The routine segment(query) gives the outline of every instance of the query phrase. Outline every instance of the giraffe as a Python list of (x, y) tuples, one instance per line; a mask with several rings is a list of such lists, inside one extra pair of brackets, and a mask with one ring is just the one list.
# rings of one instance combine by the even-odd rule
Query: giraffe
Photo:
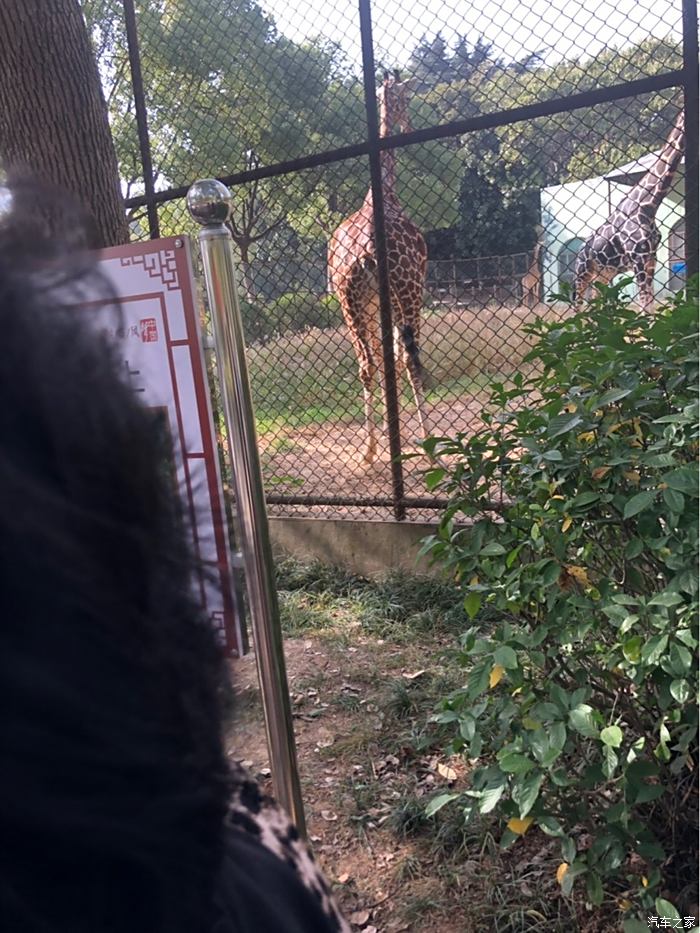
[(522, 296), (522, 304), (529, 308), (533, 308), (539, 303), (541, 295), (541, 285), (542, 273), (540, 261), (541, 255), (543, 248), (542, 228), (538, 227), (538, 239), (533, 249), (532, 260), (526, 272), (521, 278)]
[(684, 151), (684, 114), (681, 110), (663, 147), (654, 163), (604, 223), (586, 240), (576, 257), (574, 275), (575, 304), (580, 307), (589, 285), (598, 280), (609, 284), (618, 273), (632, 270), (638, 286), (641, 306), (646, 311), (653, 302), (653, 279), (660, 236), (654, 220), (659, 205), (668, 192)]
[[(381, 340), (372, 193), (370, 188), (360, 209), (342, 222), (331, 236), (328, 255), (330, 280), (341, 305), (359, 367), (359, 377), (363, 387), (366, 443), (363, 461), (371, 465), (377, 453), (377, 430), (374, 405), (377, 382), (383, 390), (385, 381)], [(421, 232), (403, 211), (396, 195), (396, 151), (383, 149), (380, 156), (390, 294), (393, 325), (397, 383), (406, 369), (413, 392), (422, 434), (427, 435), (424, 407), (423, 374), (419, 352), (421, 314), (427, 263), (427, 247)], [(380, 137), (390, 136), (397, 129), (404, 132), (409, 129), (407, 112), (409, 81), (401, 82), (397, 71), (393, 77), (385, 73), (380, 93)]]

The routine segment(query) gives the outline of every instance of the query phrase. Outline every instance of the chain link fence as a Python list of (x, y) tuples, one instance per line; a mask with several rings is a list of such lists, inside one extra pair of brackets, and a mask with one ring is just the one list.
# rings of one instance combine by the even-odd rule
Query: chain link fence
[[(585, 242), (637, 187), (659, 232), (651, 287), (657, 300), (669, 295), (697, 270), (698, 184), (697, 13), (694, 0), (602, 0), (552, 0), (441, 4), (401, 0), (297, 0), (84, 0), (83, 6), (99, 59), (134, 237), (194, 233), (183, 198), (195, 178), (217, 176), (232, 188), (234, 207), (231, 219), (268, 502), (273, 514), (382, 519), (424, 517), (441, 504), (426, 494), (417, 460), (402, 460), (426, 430), (443, 436), (477, 429), (493, 377), (505, 382), (526, 369), (527, 322), (567, 314), (567, 305), (551, 296), (574, 283)], [(367, 391), (373, 383), (377, 450), (368, 452)], [(422, 426), (410, 376), (417, 355), (423, 370)], [(678, 159), (677, 116), (685, 110), (685, 159)]]

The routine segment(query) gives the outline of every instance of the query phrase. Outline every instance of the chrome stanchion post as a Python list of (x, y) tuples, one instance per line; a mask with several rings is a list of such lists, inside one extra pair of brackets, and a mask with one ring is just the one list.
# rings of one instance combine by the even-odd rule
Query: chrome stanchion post
[(199, 234), (207, 291), (214, 329), (217, 362), (237, 507), (243, 539), (243, 557), (251, 620), (269, 749), (274, 792), (278, 801), (288, 812), (301, 833), (306, 831), (298, 773), (291, 711), (286, 674), (268, 523), (258, 450), (257, 435), (248, 376), (243, 328), (236, 287), (231, 235), (225, 224), (230, 212), (231, 194), (223, 183), (210, 179), (196, 182), (189, 190), (186, 200), (190, 214), (202, 227)]

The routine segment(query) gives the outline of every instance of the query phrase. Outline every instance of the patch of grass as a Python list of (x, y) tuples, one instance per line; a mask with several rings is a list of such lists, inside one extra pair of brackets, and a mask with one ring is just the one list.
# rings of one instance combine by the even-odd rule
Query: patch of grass
[[(261, 436), (328, 421), (344, 423), (361, 420), (363, 408), (357, 365), (346, 327), (342, 325), (331, 329), (313, 328), (304, 332), (287, 334), (249, 347), (248, 356), (252, 389)], [(433, 386), (430, 399), (454, 398), (482, 391), (487, 376), (502, 373), (506, 376), (518, 370), (532, 343), (532, 338), (523, 332), (524, 324), (542, 316), (552, 316), (558, 312), (549, 309), (499, 308), (447, 310), (424, 317), (421, 334), (421, 353), (425, 369)], [(405, 377), (400, 391), (410, 394)]]

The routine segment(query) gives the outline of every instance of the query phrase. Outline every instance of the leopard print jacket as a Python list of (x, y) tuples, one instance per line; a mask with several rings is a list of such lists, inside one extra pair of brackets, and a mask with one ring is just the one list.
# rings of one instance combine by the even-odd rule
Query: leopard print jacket
[(256, 839), (275, 856), (285, 862), (295, 873), (301, 882), (319, 902), (323, 911), (328, 917), (331, 927), (339, 933), (351, 933), (351, 928), (340, 912), (327, 881), (315, 861), (313, 853), (301, 837), (285, 812), (272, 798), (262, 793), (260, 787), (240, 765), (235, 764), (231, 767), (234, 787), (227, 821), (232, 828), (246, 832)]

